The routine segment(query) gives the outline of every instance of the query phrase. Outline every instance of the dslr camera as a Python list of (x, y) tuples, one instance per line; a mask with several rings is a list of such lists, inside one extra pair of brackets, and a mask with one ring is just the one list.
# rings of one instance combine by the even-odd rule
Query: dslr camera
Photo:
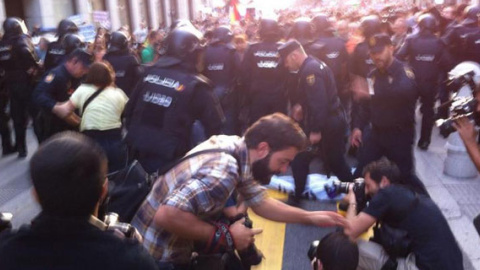
[[(439, 129), (441, 135), (446, 138), (452, 133), (456, 131), (453, 124), (457, 118), (466, 117), (470, 120), (478, 123), (479, 117), (478, 113), (476, 112), (477, 102), (475, 98), (475, 93), (476, 85), (474, 78), (476, 75), (475, 70), (470, 67), (468, 63), (461, 63), (451, 72), (447, 87), (448, 92), (454, 93), (454, 97), (449, 101), (441, 105), (440, 107), (450, 106), (450, 117), (446, 119), (440, 119), (436, 121), (436, 124)], [(464, 86), (468, 86), (472, 95), (469, 97), (459, 97), (458, 93)]]
[[(347, 194), (349, 191), (351, 185), (355, 195), (357, 203), (357, 210), (358, 212), (362, 211), (365, 207), (367, 202), (367, 198), (365, 194), (365, 184), (363, 178), (358, 178), (351, 182), (346, 182), (334, 181), (331, 186), (327, 185), (324, 186), (326, 192), (328, 197), (332, 199), (341, 194)], [(340, 210), (346, 211), (348, 208), (348, 204), (342, 202), (339, 206)]]
[(134, 239), (137, 232), (136, 228), (131, 225), (127, 223), (125, 223), (119, 222), (119, 215), (116, 213), (110, 212), (105, 215), (104, 222), (107, 226), (107, 230), (114, 231), (118, 231), (122, 233), (127, 238)]

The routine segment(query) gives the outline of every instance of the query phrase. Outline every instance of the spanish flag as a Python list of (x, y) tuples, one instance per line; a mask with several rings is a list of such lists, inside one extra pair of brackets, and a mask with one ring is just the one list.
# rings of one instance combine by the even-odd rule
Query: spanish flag
[(241, 18), (240, 14), (238, 10), (238, 0), (230, 0), (230, 5), (229, 3), (230, 9), (229, 7), (230, 17), (230, 21), (233, 22), (239, 21)]

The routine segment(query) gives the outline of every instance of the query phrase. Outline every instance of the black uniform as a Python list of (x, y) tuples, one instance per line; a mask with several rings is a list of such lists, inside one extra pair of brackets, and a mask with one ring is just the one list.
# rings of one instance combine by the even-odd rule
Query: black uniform
[[(368, 77), (371, 97), (369, 101), (361, 104), (359, 117), (354, 119), (354, 127), (364, 131), (363, 142), (363, 149), (359, 153), (359, 163), (355, 172), (355, 177), (360, 177), (362, 173), (364, 166), (384, 156), (391, 160), (397, 164), (402, 174), (402, 179), (409, 185), (421, 193), (427, 193), (423, 183), (415, 176), (413, 150), (415, 127), (414, 118), (416, 102), (418, 95), (418, 90), (413, 71), (400, 61), (394, 59), (389, 68), (383, 73), (376, 69)], [(371, 129), (363, 129), (367, 125), (371, 125)]]
[(321, 156), (329, 173), (331, 170), (341, 181), (352, 181), (353, 177), (345, 159), (345, 148), (347, 129), (347, 125), (344, 112), (337, 94), (334, 78), (332, 72), (325, 64), (312, 57), (308, 57), (303, 63), (298, 72), (298, 86), (296, 90), (296, 97), (293, 98), (292, 104), (300, 104), (303, 110), (304, 116), (303, 126), (307, 134), (314, 132), (321, 132), (321, 141), (317, 152), (305, 152), (298, 154), (292, 163), (292, 170), (295, 181), (296, 197), (301, 196), (305, 186), (311, 160), (317, 155)]
[(225, 44), (221, 43), (219, 44), (209, 45), (206, 49), (205, 53), (203, 74), (213, 82), (214, 86), (214, 93), (219, 100), (226, 118), (222, 133), (229, 135), (235, 135), (239, 133), (237, 124), (238, 112), (236, 93), (235, 89), (236, 81), (236, 77), (238, 73), (238, 62), (236, 59), (235, 48), (230, 44)]
[(340, 38), (332, 36), (324, 36), (326, 37), (321, 37), (316, 40), (306, 49), (309, 54), (317, 58), (322, 61), (332, 70), (335, 80), (336, 85), (342, 104), (346, 104), (346, 101), (349, 97), (345, 91), (346, 75), (347, 72), (348, 54), (346, 50), (345, 41)]
[(477, 63), (480, 63), (480, 29), (475, 30), (477, 31), (471, 33), (466, 36), (465, 41), (465, 53), (467, 56), (467, 60), (469, 61), (473, 61)]
[(153, 172), (182, 156), (190, 149), (190, 136), (193, 123), (196, 119), (200, 120), (208, 136), (220, 133), (223, 115), (213, 95), (212, 89), (206, 78), (200, 76), (176, 63), (170, 63), (166, 61), (159, 61), (153, 66), (146, 70), (145, 74), (136, 86), (125, 111), (126, 122), (128, 131), (127, 141), (135, 153), (135, 156), (149, 173)]
[(55, 134), (63, 131), (73, 129), (66, 122), (52, 113), (53, 108), (57, 102), (63, 102), (68, 101), (71, 95), (78, 86), (79, 84), (79, 80), (75, 78), (69, 73), (64, 65), (60, 65), (47, 73), (43, 80), (38, 84), (34, 91), (33, 98), (34, 103), (41, 109), (38, 118), (38, 124), (39, 126), (38, 131), (39, 141), (41, 142)]
[(461, 62), (470, 60), (472, 57), (472, 55), (469, 55), (465, 49), (466, 40), (465, 40), (468, 35), (477, 32), (479, 28), (476, 23), (463, 23), (451, 28), (442, 38), (443, 42), (447, 45), (450, 52), (455, 58), (456, 64)]
[(13, 152), (14, 148), (12, 145), (11, 135), (11, 131), (9, 125), (8, 125), (10, 118), (6, 111), (7, 106), (9, 101), (9, 97), (7, 89), (5, 88), (4, 79), (4, 75), (0, 79), (0, 135), (2, 144), (2, 148), (3, 156)]
[(35, 110), (31, 103), (31, 97), (34, 84), (34, 73), (38, 68), (38, 59), (35, 53), (34, 47), (29, 37), (25, 35), (15, 35), (11, 36), (5, 36), (0, 42), (0, 66), (5, 72), (5, 86), (8, 90), (10, 98), (10, 111), (14, 126), (17, 150), (22, 157), (26, 156), (26, 129), (28, 121), (28, 115), (35, 116)]
[(49, 43), (45, 57), (44, 62), (44, 67), (45, 71), (48, 71), (60, 65), (65, 58), (65, 51), (60, 40)]
[(438, 91), (438, 81), (440, 73), (446, 74), (453, 65), (453, 60), (446, 48), (443, 42), (432, 33), (428, 32), (421, 32), (407, 38), (405, 42), (397, 53), (396, 57), (401, 60), (408, 60), (409, 65), (413, 68), (420, 96), (422, 117), (421, 135), (419, 141), (419, 146), (423, 142), (429, 144), (434, 121), (434, 105)]
[(242, 69), (242, 84), (245, 85), (245, 95), (248, 99), (250, 113), (249, 122), (253, 123), (263, 116), (278, 112), (286, 113), (287, 105), (287, 97), (285, 87), (285, 83), (288, 73), (286, 69), (279, 63), (279, 56), (278, 51), (279, 43), (272, 41), (264, 41), (259, 43), (251, 44), (245, 54)]
[(139, 61), (135, 55), (131, 53), (127, 50), (117, 51), (109, 52), (104, 56), (104, 60), (108, 61), (111, 64), (115, 71), (115, 84), (127, 94), (127, 96), (131, 96), (134, 87), (140, 75), (140, 65)]

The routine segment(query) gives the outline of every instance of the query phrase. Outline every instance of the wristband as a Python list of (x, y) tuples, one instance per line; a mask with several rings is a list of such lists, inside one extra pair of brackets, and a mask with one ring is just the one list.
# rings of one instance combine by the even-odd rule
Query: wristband
[(213, 225), (217, 228), (216, 229), (207, 244), (205, 248), (204, 252), (208, 254), (220, 253), (222, 252), (234, 250), (234, 243), (233, 238), (228, 228), (228, 224), (218, 222)]

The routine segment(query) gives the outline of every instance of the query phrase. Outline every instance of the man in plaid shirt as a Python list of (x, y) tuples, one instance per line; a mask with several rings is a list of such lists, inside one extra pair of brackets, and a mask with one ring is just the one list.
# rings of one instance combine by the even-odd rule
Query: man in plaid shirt
[(226, 149), (232, 153), (218, 152), (202, 154), (188, 159), (178, 165), (159, 178), (132, 221), (132, 225), (136, 227), (144, 238), (143, 245), (153, 256), (163, 269), (188, 269), (195, 243), (201, 243), (203, 252), (214, 253), (236, 249), (240, 251), (244, 250), (254, 242), (254, 236), (262, 232), (262, 229), (250, 229), (243, 225), (244, 219), (237, 221), (230, 226), (215, 221), (221, 213), (228, 199), (235, 190), (242, 197), (247, 206), (252, 208), (255, 213), (267, 219), (280, 222), (309, 224), (319, 226), (345, 225), (345, 219), (334, 212), (320, 211), (307, 211), (289, 206), (281, 202), (268, 197), (262, 185), (268, 184), (273, 174), (284, 173), (297, 153), (306, 147), (306, 136), (298, 125), (285, 115), (278, 113), (261, 118), (248, 129), (243, 137), (221, 135), (212, 137), (192, 150), (188, 154), (203, 150), (217, 148)]

